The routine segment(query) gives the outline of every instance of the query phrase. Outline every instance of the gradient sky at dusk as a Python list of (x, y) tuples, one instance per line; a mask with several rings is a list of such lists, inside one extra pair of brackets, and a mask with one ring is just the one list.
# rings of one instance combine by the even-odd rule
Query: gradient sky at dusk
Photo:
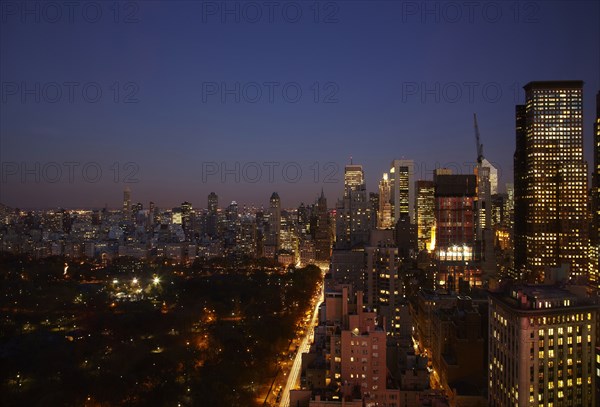
[[(500, 167), (501, 183), (512, 182), (512, 157), (514, 150), (514, 105), (523, 100), (522, 86), (531, 80), (584, 79), (585, 153), (591, 168), (592, 126), (596, 94), (600, 88), (600, 2), (584, 1), (480, 2), (471, 19), (463, 2), (454, 2), (455, 9), (446, 8), (447, 2), (426, 2), (432, 14), (419, 14), (425, 2), (387, 1), (353, 1), (317, 2), (320, 22), (315, 23), (315, 2), (292, 2), (303, 11), (297, 23), (291, 23), (282, 14), (283, 0), (270, 21), (265, 2), (255, 2), (264, 14), (258, 23), (250, 23), (254, 10), (229, 15), (208, 15), (206, 10), (223, 7), (223, 2), (181, 1), (137, 1), (138, 11), (120, 3), (119, 21), (115, 23), (111, 2), (99, 1), (103, 14), (98, 23), (86, 22), (78, 9), (71, 24), (66, 16), (58, 22), (25, 20), (4, 7), (0, 21), (0, 69), (2, 93), (0, 120), (1, 202), (14, 207), (119, 207), (125, 185), (130, 187), (134, 202), (155, 201), (159, 207), (171, 207), (188, 200), (196, 207), (205, 207), (208, 193), (215, 190), (223, 207), (232, 200), (248, 204), (267, 205), (270, 193), (277, 190), (286, 208), (314, 200), (323, 185), (331, 207), (342, 192), (343, 166), (351, 157), (365, 168), (368, 190), (376, 191), (378, 180), (394, 158), (413, 158), (417, 163), (419, 178), (429, 178), (435, 166), (460, 167), (465, 173), (476, 157), (472, 115), (477, 112), (485, 156)], [(223, 104), (219, 95), (203, 95), (203, 83), (297, 83), (303, 94), (295, 104), (284, 99), (278, 86), (271, 104), (265, 86), (261, 100), (253, 104), (242, 97), (238, 104), (230, 94)], [(78, 87), (71, 104), (66, 94), (54, 104), (30, 95), (12, 94), (15, 86), (40, 87), (53, 82), (99, 83), (103, 95), (97, 103), (85, 102)], [(214, 174), (203, 180), (202, 169), (205, 162), (224, 162), (230, 167), (256, 162), (264, 171), (258, 183), (234, 182), (230, 175), (224, 184)], [(15, 162), (33, 168), (36, 162), (51, 172), (53, 163), (62, 164), (61, 182), (51, 183), (43, 176), (38, 184), (30, 174), (24, 182), (11, 172)], [(280, 166), (293, 162), (299, 165), (303, 174), (298, 184), (284, 181)], [(104, 172), (97, 183), (84, 182), (80, 166), (96, 162)], [(137, 183), (123, 184), (128, 161), (138, 165)], [(340, 166), (331, 183), (322, 183), (328, 161)], [(128, 82), (135, 82), (137, 103), (122, 103), (129, 91)], [(263, 162), (280, 162), (271, 184)], [(65, 162), (80, 162), (70, 184)], [(115, 104), (112, 86), (119, 82), (119, 102)], [(125, 14), (133, 12), (138, 22), (124, 23)], [(337, 103), (322, 103), (333, 89)], [(315, 82), (320, 86), (319, 103), (314, 103)], [(439, 85), (440, 93), (422, 93), (423, 86), (432, 90)], [(228, 8), (243, 7), (244, 3), (229, 1)], [(114, 162), (122, 168), (115, 183)], [(314, 162), (322, 169), (315, 183)], [(476, 88), (472, 101), (466, 83)], [(287, 8), (289, 18), (297, 8)], [(452, 23), (457, 11), (463, 16)]]

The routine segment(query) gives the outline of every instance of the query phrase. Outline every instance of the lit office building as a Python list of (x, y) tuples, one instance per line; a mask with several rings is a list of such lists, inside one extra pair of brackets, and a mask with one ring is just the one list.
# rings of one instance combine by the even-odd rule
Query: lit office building
[(129, 220), (131, 219), (132, 215), (131, 190), (127, 187), (124, 191), (123, 204), (123, 215), (124, 219)]
[(314, 238), (315, 254), (315, 260), (319, 262), (329, 262), (331, 258), (331, 245), (330, 220), (327, 205), (327, 201), (323, 191), (323, 189), (317, 202), (316, 209)]
[(490, 162), (485, 158), (482, 161), (482, 166), (490, 168), (489, 169), (490, 194), (493, 195), (498, 193), (498, 169)]
[(273, 192), (273, 193), (270, 199), (269, 224), (269, 232), (267, 241), (267, 245), (273, 247), (276, 252), (280, 248), (281, 220), (281, 205), (280, 198), (277, 192)]
[(418, 251), (431, 250), (434, 243), (432, 239), (434, 234), (433, 230), (435, 227), (435, 189), (433, 181), (420, 180), (416, 182), (416, 219), (418, 238)]
[(571, 276), (582, 276), (588, 273), (588, 261), (587, 166), (583, 158), (583, 138), (582, 115), (583, 106), (582, 81), (552, 81), (548, 82), (531, 82), (525, 86), (526, 102), (524, 106), (517, 106), (516, 119), (517, 139), (515, 155), (515, 270), (526, 272), (532, 279), (541, 280), (550, 269), (565, 265), (570, 267)]
[(505, 214), (503, 226), (507, 226), (511, 230), (514, 224), (514, 184), (510, 183), (505, 184), (506, 190), (506, 195), (504, 212)]
[(218, 216), (219, 218), (218, 209), (218, 197), (216, 193), (212, 192), (208, 196), (207, 203), (206, 226), (206, 232), (208, 236), (212, 237), (216, 237), (218, 234)]
[(483, 160), (482, 164), (477, 166), (474, 172), (477, 178), (476, 223), (477, 230), (476, 234), (477, 240), (482, 241), (483, 239), (483, 233), (484, 229), (491, 229), (491, 180), (490, 182), (491, 175), (491, 167), (484, 165), (487, 160)]
[(595, 406), (594, 379), (594, 345), (596, 337), (597, 306), (587, 298), (576, 295), (565, 289), (544, 285), (513, 286), (505, 293), (491, 293), (489, 309), (488, 400), (488, 406)]
[(379, 241), (377, 245), (365, 248), (366, 258), (367, 282), (367, 306), (377, 312), (379, 316), (384, 317), (386, 330), (389, 335), (396, 335), (400, 330), (400, 309), (403, 303), (403, 282), (398, 273), (400, 260), (398, 253), (398, 248), (394, 243), (392, 239)]
[(387, 173), (385, 173), (379, 182), (379, 206), (377, 210), (377, 229), (390, 229), (392, 226), (392, 205), (390, 201), (391, 186), (388, 177)]
[(362, 189), (365, 182), (363, 169), (361, 165), (350, 164), (345, 167), (344, 178), (344, 186), (345, 188), (344, 193), (344, 197), (349, 196), (350, 191), (358, 191)]
[(391, 187), (390, 181), (388, 178), (388, 174), (384, 172), (382, 179), (379, 184), (379, 205), (377, 215), (377, 227), (380, 229), (388, 229), (392, 227), (392, 206), (390, 201)]
[(251, 257), (255, 257), (257, 250), (257, 228), (255, 218), (248, 215), (244, 215), (241, 217), (240, 228), (240, 237), (237, 244), (241, 252), (246, 254)]
[(593, 216), (592, 229), (590, 239), (590, 256), (589, 275), (590, 285), (596, 289), (600, 288), (600, 272), (599, 268), (600, 248), (600, 92), (598, 92), (596, 100), (596, 119), (594, 125), (594, 165), (592, 191), (592, 206)]
[(192, 204), (186, 201), (181, 204), (180, 208), (182, 220), (182, 227), (186, 237), (186, 241), (192, 241), (194, 237), (194, 232), (195, 214), (193, 210)]
[(414, 179), (414, 160), (393, 160), (389, 173), (390, 191), (390, 201), (392, 205), (392, 225), (395, 225), (403, 214), (408, 215), (411, 223), (414, 223), (415, 214)]
[(209, 213), (216, 213), (218, 210), (218, 197), (216, 193), (212, 192), (208, 195), (208, 204), (207, 208)]
[(283, 250), (287, 252), (297, 254), (298, 252), (298, 241), (297, 234), (295, 226), (296, 226), (291, 214), (286, 211), (282, 211), (280, 218), (280, 231), (279, 246), (279, 250)]
[(336, 247), (340, 249), (349, 249), (358, 245), (368, 243), (369, 237), (371, 212), (365, 183), (363, 170), (361, 165), (350, 164), (345, 167), (344, 188), (344, 195), (343, 199), (338, 201), (336, 209)]
[(370, 229), (377, 229), (378, 225), (378, 216), (377, 216), (379, 209), (379, 193), (373, 192), (369, 192), (369, 210), (371, 215), (370, 218)]
[(479, 260), (475, 243), (475, 225), (474, 202), (476, 195), (476, 175), (450, 175), (436, 171), (434, 175), (435, 195), (435, 219), (436, 223), (435, 238), (435, 254), (438, 264), (437, 284), (451, 290), (459, 290), (461, 282), (470, 286), (476, 286), (481, 285), (481, 271), (477, 264)]

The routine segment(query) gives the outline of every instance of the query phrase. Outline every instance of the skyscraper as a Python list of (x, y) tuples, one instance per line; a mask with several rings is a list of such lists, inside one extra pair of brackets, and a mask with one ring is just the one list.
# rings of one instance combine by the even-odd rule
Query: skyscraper
[(224, 225), (223, 224), (224, 239), (225, 247), (229, 249), (235, 249), (238, 244), (240, 240), (241, 230), (241, 218), (239, 213), (239, 209), (238, 205), (236, 201), (232, 201), (224, 210), (225, 214)]
[(364, 174), (363, 169), (361, 165), (356, 165), (350, 164), (345, 167), (344, 180), (344, 197), (348, 197), (351, 191), (361, 191), (365, 183), (364, 178)]
[(485, 158), (482, 161), (482, 165), (489, 168), (490, 193), (492, 195), (494, 195), (498, 193), (498, 169), (490, 162)]
[(377, 214), (377, 227), (380, 229), (388, 229), (392, 227), (392, 206), (390, 200), (391, 188), (390, 182), (388, 178), (388, 174), (384, 172), (382, 179), (379, 184), (379, 206)]
[(153, 230), (155, 225), (156, 211), (155, 203), (151, 200), (149, 204), (148, 218), (147, 227), (148, 231), (149, 231)]
[(435, 219), (436, 223), (435, 242), (435, 256), (439, 265), (438, 270), (439, 274), (436, 282), (450, 290), (458, 290), (460, 281), (468, 282), (469, 286), (481, 285), (481, 272), (477, 267), (476, 261), (480, 260), (477, 256), (477, 249), (475, 245), (475, 221), (474, 204), (476, 193), (476, 175), (457, 175), (440, 174), (436, 172), (434, 176), (435, 192)]
[(378, 226), (378, 219), (377, 214), (379, 210), (379, 203), (380, 201), (378, 192), (369, 192), (368, 196), (369, 202), (369, 207), (368, 209), (370, 213), (370, 229), (376, 229)]
[(212, 192), (208, 195), (208, 206), (207, 208), (209, 213), (217, 213), (218, 209), (218, 197), (216, 193)]
[(432, 231), (435, 226), (435, 215), (434, 211), (435, 207), (435, 189), (433, 181), (420, 180), (416, 182), (416, 215), (418, 246), (419, 251), (430, 248), (429, 244), (432, 242)]
[(505, 225), (511, 229), (514, 224), (514, 183), (508, 183), (505, 185), (506, 189), (506, 196), (504, 212), (505, 212)]
[(194, 227), (195, 217), (193, 209), (192, 204), (186, 201), (181, 204), (180, 208), (182, 216), (182, 227), (184, 231), (187, 242), (193, 240), (194, 232)]
[(485, 229), (491, 229), (491, 218), (490, 214), (491, 210), (491, 170), (492, 168), (486, 165), (487, 160), (482, 160), (482, 163), (476, 167), (474, 172), (477, 177), (477, 184), (476, 219), (477, 223), (476, 227), (477, 231), (476, 236), (479, 241), (483, 241), (483, 234)]
[(410, 222), (414, 224), (415, 211), (414, 207), (415, 203), (414, 192), (414, 160), (395, 160), (391, 162), (391, 167), (389, 172), (391, 188), (390, 197), (393, 209), (392, 226), (399, 220), (402, 214), (406, 214), (410, 217)]
[(364, 244), (369, 241), (370, 219), (371, 212), (365, 183), (363, 170), (361, 165), (350, 164), (345, 167), (344, 188), (344, 195), (343, 199), (338, 201), (336, 209), (336, 247), (340, 249), (349, 249), (357, 245)]
[(123, 204), (123, 217), (127, 220), (131, 220), (132, 216), (132, 215), (131, 192), (129, 188), (130, 187), (126, 187), (124, 191)]
[(269, 239), (267, 244), (271, 246), (275, 246), (275, 250), (279, 250), (280, 246), (281, 222), (281, 205), (280, 198), (277, 192), (273, 192), (270, 198), (269, 226)]
[(596, 333), (597, 305), (564, 289), (553, 286), (536, 285), (511, 287), (507, 292), (491, 294), (489, 308), (488, 401), (488, 406), (544, 406), (557, 405), (594, 406), (594, 373), (593, 364)]
[(599, 268), (600, 250), (600, 92), (598, 92), (596, 99), (596, 119), (594, 125), (594, 166), (592, 178), (592, 211), (593, 219), (590, 240), (590, 251), (589, 280), (591, 286), (596, 289), (600, 288), (600, 272)]
[(307, 207), (302, 201), (297, 210), (297, 214), (296, 221), (298, 225), (299, 233), (304, 234), (311, 233), (315, 232), (312, 229), (312, 224), (317, 222), (311, 222), (311, 218), (310, 209), (312, 209)]
[(323, 190), (322, 190), (317, 202), (316, 211), (316, 217), (315, 244), (315, 257), (317, 262), (329, 262), (331, 255), (331, 241), (330, 224), (327, 203)]
[(527, 220), (528, 195), (526, 178), (527, 166), (525, 120), (525, 105), (517, 105), (515, 110), (516, 118), (516, 147), (513, 159), (514, 171), (513, 197), (514, 209), (513, 235), (514, 253), (514, 265), (511, 275), (514, 279), (518, 280), (522, 279), (525, 269), (527, 254), (526, 230)]
[(518, 106), (516, 116), (517, 138), (517, 148), (515, 152), (515, 269), (526, 271), (532, 279), (542, 280), (545, 273), (551, 268), (569, 265), (571, 276), (587, 275), (588, 256), (587, 191), (587, 166), (583, 158), (582, 93), (583, 81), (549, 81), (545, 82), (531, 82), (525, 86), (526, 102), (524, 106)]
[[(399, 318), (396, 312), (403, 298), (403, 292), (401, 276), (398, 274), (400, 259), (398, 253), (398, 249), (393, 240), (385, 238), (373, 243), (365, 249), (366, 259), (367, 280), (366, 293), (366, 304), (380, 315), (385, 318), (386, 329), (389, 333), (396, 332), (394, 325)], [(391, 232), (388, 237), (392, 237)]]
[(206, 219), (206, 232), (208, 236), (212, 237), (216, 237), (218, 234), (218, 197), (215, 192), (211, 192), (208, 196), (208, 205), (207, 207), (208, 211)]

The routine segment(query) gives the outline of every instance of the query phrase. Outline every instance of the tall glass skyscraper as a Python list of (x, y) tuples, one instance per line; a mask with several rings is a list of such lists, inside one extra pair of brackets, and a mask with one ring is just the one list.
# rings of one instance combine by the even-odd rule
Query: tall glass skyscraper
[(594, 165), (592, 187), (592, 203), (593, 219), (590, 240), (590, 260), (589, 271), (590, 275), (589, 280), (590, 285), (594, 288), (600, 288), (600, 272), (599, 268), (600, 248), (600, 92), (598, 92), (596, 99), (596, 117), (594, 125)]
[(408, 215), (411, 223), (415, 223), (415, 193), (414, 188), (415, 184), (414, 173), (414, 160), (392, 160), (391, 167), (389, 172), (390, 186), (390, 198), (392, 206), (392, 227), (396, 224), (402, 215)]
[(336, 209), (336, 248), (341, 249), (349, 249), (357, 245), (369, 243), (370, 219), (371, 213), (364, 178), (364, 173), (361, 165), (350, 164), (345, 167), (344, 186), (344, 198), (338, 202)]
[(515, 269), (525, 271), (532, 279), (541, 280), (550, 268), (568, 266), (571, 276), (587, 275), (588, 254), (587, 193), (587, 166), (583, 157), (583, 125), (582, 114), (583, 106), (582, 81), (548, 81), (544, 82), (531, 82), (525, 86), (526, 104), (517, 108), (517, 148), (515, 154)]
[(418, 248), (420, 251), (426, 249), (433, 250), (432, 243), (432, 231), (435, 226), (435, 187), (433, 181), (421, 180), (416, 182), (416, 218), (418, 237)]

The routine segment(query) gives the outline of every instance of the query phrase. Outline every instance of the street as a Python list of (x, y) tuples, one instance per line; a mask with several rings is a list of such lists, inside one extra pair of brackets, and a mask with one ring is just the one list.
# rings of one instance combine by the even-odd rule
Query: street
[(289, 407), (290, 399), (290, 390), (295, 389), (298, 383), (301, 368), (302, 354), (309, 351), (313, 336), (313, 328), (317, 325), (318, 309), (324, 299), (323, 291), (322, 291), (319, 299), (315, 304), (310, 323), (307, 327), (305, 334), (300, 344), (292, 365), (286, 384), (283, 390), (280, 403), (280, 407)]

